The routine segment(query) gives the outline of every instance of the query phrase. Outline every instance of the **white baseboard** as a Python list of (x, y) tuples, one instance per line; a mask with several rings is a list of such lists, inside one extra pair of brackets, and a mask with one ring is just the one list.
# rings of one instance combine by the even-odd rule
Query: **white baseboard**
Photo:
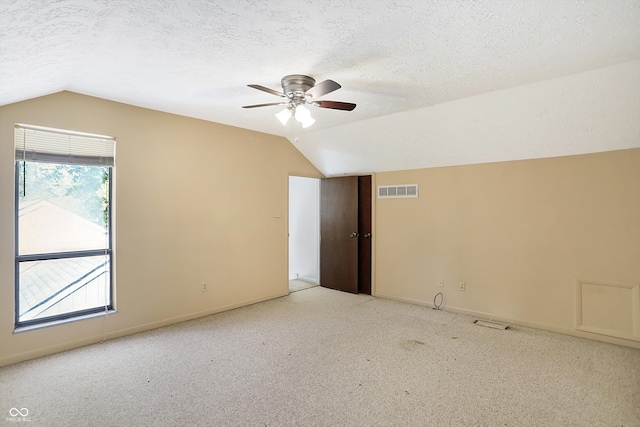
[[(486, 320), (491, 320), (537, 329), (583, 338), (634, 348), (640, 349), (640, 343), (635, 341), (602, 335), (545, 324), (507, 317), (485, 312), (450, 306), (441, 306), (440, 309), (445, 311), (462, 314)], [(375, 297), (429, 307), (434, 307), (432, 302), (397, 296), (395, 295), (376, 292)]]
[(319, 284), (318, 280), (315, 278), (305, 276), (301, 276), (299, 277), (289, 278), (289, 280), (298, 280), (306, 282), (315, 284)]
[(121, 329), (105, 332), (101, 331), (95, 335), (50, 346), (36, 349), (0, 358), (0, 367), (77, 348), (97, 343), (162, 327), (238, 308), (273, 299), (288, 295), (288, 291), (250, 299), (198, 312), (182, 315)]

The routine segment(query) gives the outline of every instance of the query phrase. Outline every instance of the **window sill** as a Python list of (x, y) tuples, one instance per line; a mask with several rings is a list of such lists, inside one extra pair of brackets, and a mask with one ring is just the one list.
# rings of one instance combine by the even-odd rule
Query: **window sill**
[(33, 330), (55, 326), (64, 324), (93, 318), (102, 317), (117, 313), (117, 310), (110, 310), (105, 312), (103, 311), (70, 318), (57, 320), (53, 320), (49, 322), (33, 325), (16, 327), (13, 332), (13, 334), (16, 334)]

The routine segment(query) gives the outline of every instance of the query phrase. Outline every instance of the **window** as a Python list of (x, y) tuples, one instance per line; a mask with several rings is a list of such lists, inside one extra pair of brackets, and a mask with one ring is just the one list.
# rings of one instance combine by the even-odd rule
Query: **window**
[(113, 309), (112, 294), (112, 192), (115, 140), (110, 137), (24, 125), (15, 125), (15, 189), (16, 193), (15, 214), (16, 231), (15, 284), (15, 327), (30, 326), (109, 310)]

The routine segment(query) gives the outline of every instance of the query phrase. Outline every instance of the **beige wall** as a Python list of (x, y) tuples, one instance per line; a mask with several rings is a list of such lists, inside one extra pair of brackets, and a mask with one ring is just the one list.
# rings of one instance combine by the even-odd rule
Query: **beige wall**
[[(544, 159), (382, 173), (376, 174), (376, 185), (419, 184), (419, 199), (376, 199), (375, 257), (376, 295), (384, 297), (430, 305), (438, 292), (443, 292), (446, 309), (640, 348), (640, 185), (640, 148), (594, 154)], [(467, 282), (465, 292), (457, 290), (459, 281)], [(439, 278), (445, 278), (445, 288), (437, 287)]]
[[(276, 297), (287, 294), (287, 184), (289, 175), (320, 177), (320, 173), (284, 138), (139, 108), (67, 92), (0, 107), (0, 366), (18, 361)], [(430, 305), (436, 292), (443, 292), (446, 309), (640, 348), (640, 313), (638, 287), (640, 280), (640, 148), (589, 155), (375, 174), (375, 185), (419, 183), (420, 198), (374, 200), (374, 291), (377, 296)], [(13, 123), (25, 123), (116, 136), (117, 141), (116, 194), (116, 260), (117, 314), (31, 331), (13, 334)], [(210, 283), (208, 293), (199, 292), (202, 281)], [(458, 281), (466, 281), (466, 292), (456, 290)], [(275, 208), (281, 211), (282, 218), (272, 218)], [(445, 288), (436, 286), (440, 277), (445, 278)]]
[[(67, 92), (0, 107), (0, 365), (6, 364), (134, 332), (284, 295), (288, 293), (287, 258), (287, 188), (289, 175), (320, 177), (320, 173), (284, 138), (140, 108)], [(117, 314), (30, 331), (13, 334), (13, 271), (14, 201), (13, 123), (24, 123), (115, 136), (117, 140), (115, 194), (116, 302)], [(201, 293), (201, 282), (209, 282), (209, 292)], [(283, 215), (275, 219), (273, 213), (277, 208)]]

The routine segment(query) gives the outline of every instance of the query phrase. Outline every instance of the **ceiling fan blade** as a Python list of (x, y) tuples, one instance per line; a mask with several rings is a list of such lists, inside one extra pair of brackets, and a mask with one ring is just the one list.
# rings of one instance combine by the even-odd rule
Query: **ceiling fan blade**
[(329, 101), (322, 100), (318, 101), (314, 101), (312, 104), (322, 108), (336, 109), (339, 110), (351, 111), (356, 108), (356, 104), (343, 102), (333, 101)]
[(244, 106), (241, 108), (253, 108), (269, 106), (284, 105), (288, 104), (285, 102), (273, 102), (275, 103), (270, 103), (251, 105)]
[(314, 86), (310, 89), (305, 92), (306, 95), (310, 95), (314, 98), (318, 98), (334, 91), (342, 87), (336, 82), (332, 80), (326, 80)]
[(260, 85), (252, 84), (247, 85), (252, 88), (260, 90), (277, 96), (284, 97), (285, 97), (285, 94), (281, 92), (271, 89)]

